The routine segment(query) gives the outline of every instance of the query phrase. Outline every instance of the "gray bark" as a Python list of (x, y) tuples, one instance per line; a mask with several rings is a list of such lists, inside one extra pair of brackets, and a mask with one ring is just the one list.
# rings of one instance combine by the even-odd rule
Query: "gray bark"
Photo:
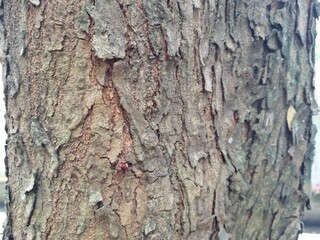
[(8, 218), (4, 239), (295, 239), (300, 229), (300, 213), (309, 200), (306, 181), (310, 176), (315, 131), (312, 126), (311, 115), (316, 109), (313, 93), (315, 18), (317, 14), (314, 1), (248, 1), (118, 0), (36, 1), (9, 0), (1, 2), (3, 17), (2, 29), (4, 74), (7, 114), (7, 206)]

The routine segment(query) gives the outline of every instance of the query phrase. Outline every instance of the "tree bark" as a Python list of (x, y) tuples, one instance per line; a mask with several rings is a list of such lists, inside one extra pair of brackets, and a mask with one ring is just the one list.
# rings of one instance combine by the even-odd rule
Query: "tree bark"
[(318, 15), (314, 0), (283, 1), (145, 0), (72, 0), (68, 1), (8, 0), (0, 2), (3, 9), (3, 61), (7, 116), (6, 125), (8, 136), (6, 153), (7, 195), (7, 220), (4, 239), (287, 239), (296, 239), (300, 230), (300, 215), (308, 201), (308, 185), (304, 183), (310, 176), (315, 131), (310, 118), (316, 109), (313, 93), (315, 19)]

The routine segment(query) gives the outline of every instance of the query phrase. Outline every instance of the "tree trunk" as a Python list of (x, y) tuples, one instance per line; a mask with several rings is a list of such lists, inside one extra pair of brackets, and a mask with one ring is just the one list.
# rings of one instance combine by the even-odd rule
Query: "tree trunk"
[(8, 178), (7, 208), (8, 218), (5, 230), (5, 239), (261, 239), (295, 239), (300, 231), (300, 214), (308, 200), (305, 182), (310, 176), (315, 131), (312, 126), (311, 115), (316, 109), (313, 93), (315, 19), (317, 11), (313, 0), (282, 1), (146, 0), (72, 0), (68, 1), (2, 0), (3, 24), (4, 77), (7, 114), (6, 118), (8, 138), (7, 143), (6, 173)]

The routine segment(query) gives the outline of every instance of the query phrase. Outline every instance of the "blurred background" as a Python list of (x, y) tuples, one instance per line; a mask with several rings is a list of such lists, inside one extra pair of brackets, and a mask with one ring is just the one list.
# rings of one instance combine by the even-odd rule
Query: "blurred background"
[[(4, 206), (5, 182), (6, 184), (5, 169), (4, 163), (5, 155), (5, 145), (7, 134), (6, 136), (5, 127), (5, 121), (4, 117), (5, 113), (5, 107), (3, 86), (3, 82), (1, 80), (0, 87), (0, 237), (2, 237), (3, 228), (3, 224), (5, 221), (6, 216)], [(0, 64), (0, 77), (2, 80), (2, 68)]]
[[(305, 228), (304, 230), (306, 233), (300, 236), (299, 240), (320, 240), (320, 111), (317, 115), (313, 116), (313, 123), (317, 126), (316, 145), (315, 152), (314, 163), (312, 167), (311, 186), (311, 193), (312, 191), (311, 200), (311, 205), (312, 209), (310, 211), (306, 210), (302, 218)], [(316, 61), (315, 66), (315, 73), (314, 82), (316, 90), (315, 95), (319, 107), (320, 105), (320, 22), (317, 20), (317, 31), (318, 35), (316, 39), (316, 43), (315, 58)]]

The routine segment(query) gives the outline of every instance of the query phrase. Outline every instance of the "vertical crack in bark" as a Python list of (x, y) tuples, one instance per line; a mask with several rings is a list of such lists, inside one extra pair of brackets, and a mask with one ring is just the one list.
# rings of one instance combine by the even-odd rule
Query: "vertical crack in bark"
[(215, 189), (213, 193), (213, 197), (212, 206), (211, 215), (214, 216), (212, 220), (211, 231), (212, 232), (209, 238), (209, 239), (213, 239), (212, 240), (217, 238), (218, 228), (218, 219), (216, 215), (215, 214), (216, 202), (217, 200), (216, 195), (216, 191)]

